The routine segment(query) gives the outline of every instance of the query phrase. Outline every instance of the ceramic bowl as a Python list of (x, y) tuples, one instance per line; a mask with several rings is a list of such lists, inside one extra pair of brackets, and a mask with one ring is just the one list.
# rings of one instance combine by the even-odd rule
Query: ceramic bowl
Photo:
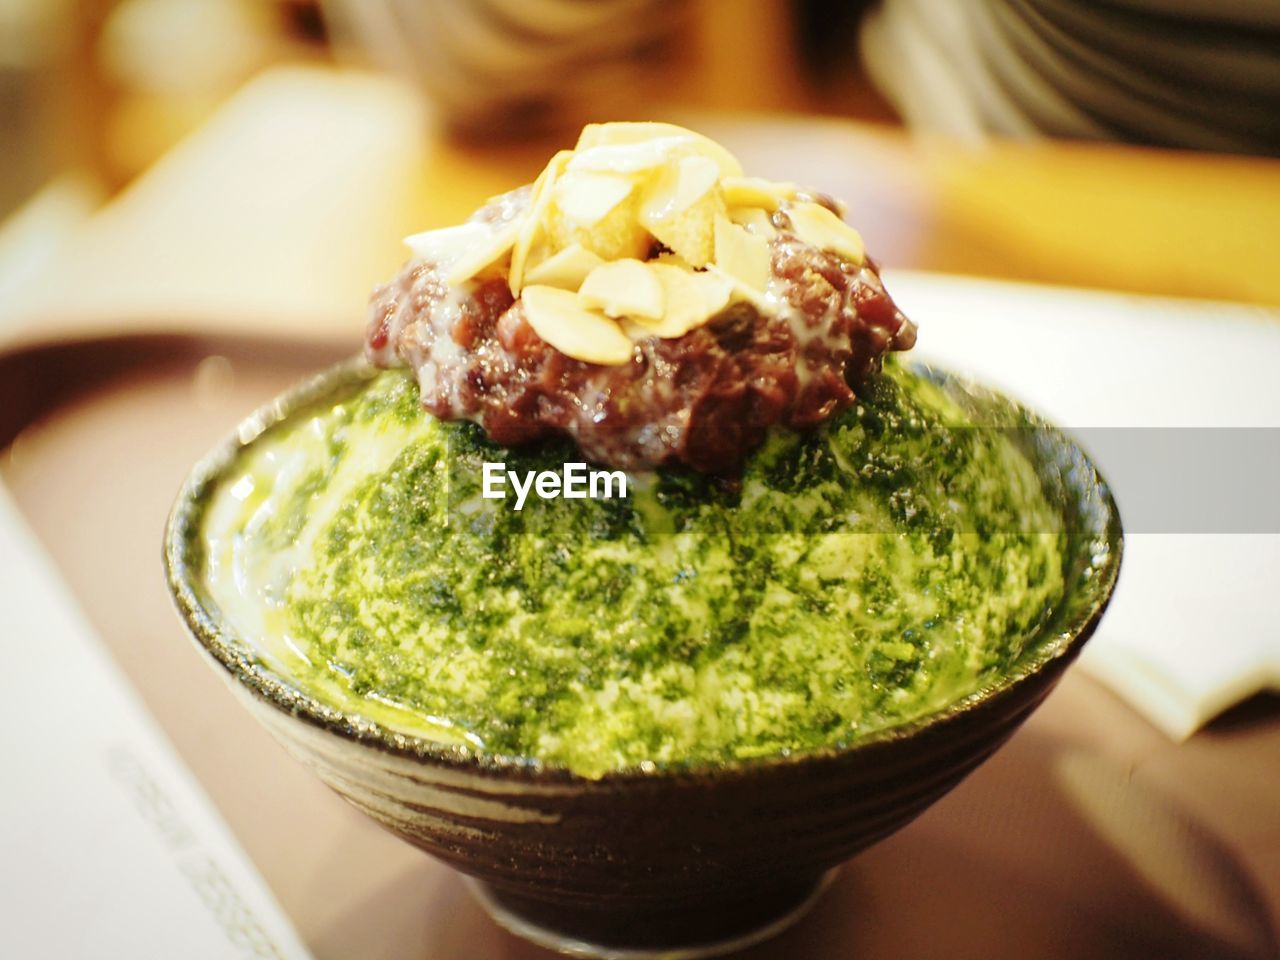
[(562, 769), (416, 738), (322, 703), (272, 668), (250, 639), (233, 630), (202, 585), (201, 517), (212, 489), (223, 481), (240, 450), (298, 411), (348, 393), (372, 373), (358, 360), (335, 367), (262, 409), (197, 466), (181, 492), (167, 527), (163, 558), (177, 609), (191, 634), (242, 701), (284, 746), (342, 796), (396, 834), (475, 879), (476, 893), (499, 921), (530, 939), (584, 956), (702, 956), (743, 945), (779, 929), (811, 900), (829, 870), (905, 825), (953, 787), (1004, 742), (1048, 694), (1094, 630), (1112, 593), (1120, 562), (1122, 535), (1115, 503), (1091, 461), (1070, 439), (997, 393), (937, 371), (924, 371), (984, 421), (1012, 428), (1062, 516), (1067, 537), (1066, 598), (1050, 621), (1004, 675), (941, 711), (868, 737), (845, 748), (683, 769), (634, 769), (589, 780)]

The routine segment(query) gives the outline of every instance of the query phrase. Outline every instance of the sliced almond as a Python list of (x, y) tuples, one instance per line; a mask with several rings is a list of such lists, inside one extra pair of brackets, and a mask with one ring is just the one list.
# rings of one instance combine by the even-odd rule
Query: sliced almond
[(552, 201), (565, 217), (578, 226), (589, 228), (600, 222), (624, 200), (629, 196), (635, 187), (635, 181), (631, 178), (610, 173), (600, 173), (568, 170), (555, 182)]
[(630, 176), (643, 173), (666, 164), (674, 157), (694, 152), (694, 145), (688, 137), (673, 136), (628, 143), (605, 144), (576, 150), (568, 165), (568, 170), (575, 172), (590, 172)]
[(571, 155), (571, 151), (558, 151), (533, 184), (528, 211), (513, 246), (509, 285), (513, 296), (518, 296), (524, 282), (524, 275), (529, 263), (529, 258), (537, 243), (546, 232), (546, 221), (555, 183)]
[(474, 222), (413, 235), (404, 240), (417, 257), (434, 262), (450, 284), (459, 284), (477, 275), (504, 257), (512, 247), (522, 223), (521, 218), (499, 225)]
[(772, 224), (769, 214), (759, 207), (734, 207), (729, 209), (729, 218), (736, 224), (745, 228), (750, 233), (770, 240), (778, 233)]
[(590, 124), (584, 127), (575, 148), (580, 151), (601, 146), (628, 145), (661, 139), (682, 141), (686, 151), (709, 157), (717, 163), (724, 177), (741, 177), (743, 172), (740, 163), (728, 150), (710, 138), (674, 124), (655, 122), (612, 122), (600, 124)]
[(727, 204), (731, 207), (757, 207), (772, 213), (783, 202), (794, 198), (798, 190), (795, 184), (788, 182), (776, 182), (757, 177), (727, 176), (720, 183)]
[(687, 262), (684, 258), (673, 252), (668, 250), (664, 250), (655, 257), (647, 261), (651, 263), (671, 264), (672, 265), (680, 266), (686, 269), (693, 270), (692, 265)]
[(494, 235), (488, 244), (479, 247), (456, 262), (446, 275), (448, 283), (456, 285), (479, 275), (504, 260), (512, 248), (523, 221), (518, 218), (501, 227)]
[(634, 343), (638, 343), (644, 340), (662, 336), (653, 324), (644, 324), (626, 317), (617, 320), (620, 330)]
[(575, 145), (575, 150), (610, 144), (632, 143), (664, 137), (683, 135), (692, 132), (673, 124), (649, 121), (613, 121), (602, 123), (589, 123), (584, 126)]
[(763, 292), (767, 285), (770, 268), (770, 254), (767, 240), (763, 237), (750, 233), (724, 216), (718, 216), (715, 222), (715, 265), (722, 271), (752, 290)]
[(597, 254), (575, 243), (526, 269), (523, 280), (529, 284), (545, 285), (573, 291), (577, 291), (590, 272), (606, 262)]
[(770, 304), (768, 298), (764, 292), (746, 284), (742, 280), (714, 265), (708, 265), (706, 272), (721, 279), (731, 287), (730, 299), (736, 301), (744, 301), (750, 303), (763, 313), (776, 312), (776, 305)]
[(815, 203), (799, 203), (789, 208), (787, 212), (796, 235), (805, 242), (820, 249), (836, 253), (847, 258), (856, 264), (861, 264), (864, 259), (864, 248), (861, 236), (850, 226), (825, 207)]
[(477, 222), (467, 222), (455, 226), (421, 232), (407, 237), (403, 241), (417, 258), (432, 262), (445, 270), (476, 248), (489, 243), (494, 233), (492, 224)]
[(728, 305), (732, 291), (732, 284), (721, 276), (706, 272), (695, 272), (684, 267), (669, 264), (651, 263), (650, 268), (662, 284), (666, 309), (659, 321), (636, 321), (651, 334), (666, 338), (679, 337), (704, 324)]
[(568, 356), (591, 363), (615, 365), (627, 362), (632, 357), (632, 340), (622, 332), (616, 322), (596, 311), (586, 308), (576, 293), (549, 286), (531, 285), (524, 288), (521, 295), (527, 320), (538, 336), (556, 349)]
[(651, 228), (652, 224), (667, 221), (682, 214), (704, 198), (716, 185), (719, 179), (719, 168), (713, 160), (704, 156), (689, 156), (681, 159), (663, 168), (645, 190), (641, 198), (638, 213), (641, 222)]
[(579, 290), (580, 298), (585, 307), (599, 309), (611, 317), (630, 317), (640, 320), (658, 320), (664, 316), (665, 299), (663, 286), (650, 266), (636, 259), (623, 259), (600, 265), (584, 280)]

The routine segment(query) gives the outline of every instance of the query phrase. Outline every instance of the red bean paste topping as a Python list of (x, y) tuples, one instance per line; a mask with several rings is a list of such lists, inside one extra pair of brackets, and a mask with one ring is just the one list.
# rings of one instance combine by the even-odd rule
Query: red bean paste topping
[[(854, 402), (859, 384), (880, 367), (885, 353), (910, 349), (915, 342), (916, 326), (901, 313), (885, 291), (874, 260), (859, 265), (800, 241), (790, 230), (785, 204), (772, 218), (778, 234), (771, 242), (771, 293), (779, 298), (777, 311), (762, 311), (749, 302), (735, 302), (703, 325), (676, 339), (649, 338), (636, 343), (629, 363), (601, 366), (566, 356), (537, 336), (503, 278), (476, 280), (451, 288), (431, 262), (410, 261), (392, 281), (373, 291), (365, 353), (378, 367), (406, 366), (416, 373), (424, 408), (439, 419), (476, 421), (496, 444), (516, 447), (557, 433), (573, 438), (587, 460), (629, 470), (679, 465), (731, 478), (772, 427), (812, 428)], [(495, 222), (517, 215), (528, 195), (526, 189), (508, 194), (474, 217)]]

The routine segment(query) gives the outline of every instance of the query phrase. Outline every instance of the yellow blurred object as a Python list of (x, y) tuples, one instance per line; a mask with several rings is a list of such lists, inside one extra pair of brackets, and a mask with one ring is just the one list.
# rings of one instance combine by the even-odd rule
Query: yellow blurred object
[(224, 96), (186, 96), (178, 98), (160, 96), (153, 94), (132, 94), (120, 98), (113, 106), (102, 133), (104, 159), (114, 179), (126, 181), (140, 173), (209, 118), (221, 104)]
[(924, 266), (934, 269), (1179, 296), (1202, 297), (1280, 304), (1280, 272), (1275, 265), (1280, 243), (1280, 160), (1064, 142), (1042, 142), (1030, 144), (1002, 144), (986, 149), (960, 150), (939, 144), (926, 152), (928, 173), (936, 188), (935, 225), (921, 254)]
[(66, 246), (53, 281), (28, 290), (6, 308), (21, 316), (28, 336), (114, 331), (194, 329), (206, 324), (219, 329), (302, 335), (328, 330), (359, 331), (369, 289), (405, 258), (400, 239), (421, 222), (422, 198), (416, 194), (426, 154), (419, 103), (400, 86), (379, 76), (302, 68), (280, 68), (261, 75), (228, 101), (210, 121), (176, 147), (89, 221)]
[(35, 289), (56, 280), (57, 265), (67, 245), (105, 200), (102, 185), (82, 170), (58, 177), (35, 194), (0, 224), (0, 334), (12, 320), (7, 306), (12, 306), (23, 290)]
[(263, 63), (272, 45), (275, 22), (268, 5), (252, 0), (121, 0), (110, 12), (102, 26), (97, 52), (106, 74), (116, 82), (132, 90), (157, 93), (205, 95), (234, 87)]
[(117, 94), (113, 108), (107, 114), (103, 133), (105, 159), (114, 177), (128, 179), (140, 172), (211, 116), (223, 100), (278, 53), (277, 23), (269, 5), (256, 0), (122, 0), (107, 13), (97, 40), (96, 58), (104, 78), (110, 81)]
[[(794, 36), (794, 4), (786, 0), (753, 0), (749, 4), (736, 0), (702, 0), (697, 5), (688, 54), (697, 68), (687, 74), (673, 76), (676, 87), (665, 100), (709, 110), (791, 111), (811, 112), (818, 97), (804, 77)], [(855, 52), (855, 37), (849, 37), (850, 56)]]

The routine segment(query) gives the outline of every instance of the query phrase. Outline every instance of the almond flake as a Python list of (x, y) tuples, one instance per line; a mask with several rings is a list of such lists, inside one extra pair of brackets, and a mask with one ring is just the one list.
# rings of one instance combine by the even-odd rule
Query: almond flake
[(759, 207), (736, 207), (729, 210), (729, 216), (732, 222), (746, 228), (748, 232), (771, 240), (777, 232), (772, 223), (769, 214)]
[(770, 303), (765, 293), (746, 284), (739, 278), (728, 273), (716, 265), (708, 265), (706, 272), (723, 280), (731, 289), (731, 299), (750, 303), (763, 313), (776, 312), (776, 306)]
[(458, 284), (472, 278), (503, 257), (511, 249), (523, 221), (519, 218), (500, 225), (477, 222), (469, 222), (456, 226), (416, 234), (406, 238), (405, 242), (418, 258), (435, 263), (450, 284)]
[(571, 151), (560, 151), (552, 159), (534, 183), (526, 216), (513, 246), (511, 268), (509, 274), (509, 285), (513, 296), (518, 296), (524, 282), (524, 276), (530, 256), (536, 242), (546, 231), (546, 221), (555, 183), (571, 155)]
[(636, 259), (622, 259), (601, 265), (591, 272), (583, 282), (579, 291), (580, 298), (585, 307), (601, 309), (607, 316), (657, 320), (664, 315), (664, 287), (650, 266)]
[(617, 321), (620, 329), (634, 344), (661, 335), (652, 323), (643, 323), (624, 317)]
[(664, 167), (656, 176), (653, 183), (642, 196), (638, 214), (641, 222), (651, 229), (653, 224), (667, 221), (680, 215), (704, 198), (716, 185), (719, 179), (719, 168), (713, 160), (704, 156), (692, 156), (682, 158), (674, 164)]
[(783, 202), (794, 198), (799, 189), (795, 184), (788, 182), (776, 182), (757, 177), (725, 176), (720, 184), (727, 204), (731, 207), (757, 207), (771, 213)]
[(504, 258), (512, 248), (522, 223), (522, 219), (518, 218), (498, 229), (487, 244), (478, 247), (457, 261), (446, 273), (446, 281), (452, 285), (457, 285), (478, 275)]
[(650, 334), (665, 338), (677, 338), (704, 324), (727, 306), (732, 292), (732, 284), (722, 277), (708, 272), (695, 272), (684, 267), (669, 264), (651, 263), (650, 268), (661, 282), (665, 296), (665, 308), (662, 318), (655, 322), (636, 319)]
[(763, 292), (767, 284), (770, 268), (770, 255), (768, 243), (764, 237), (752, 234), (723, 216), (718, 216), (715, 222), (715, 265), (722, 271), (752, 290)]
[(635, 175), (654, 169), (667, 163), (676, 156), (693, 152), (693, 145), (690, 138), (682, 136), (671, 136), (629, 143), (607, 144), (576, 150), (568, 165), (568, 170), (572, 172), (589, 172), (618, 175)]
[[(570, 169), (559, 178), (553, 189), (553, 202), (566, 218), (579, 227), (592, 227), (602, 220), (630, 195), (635, 186), (633, 179), (609, 173), (577, 172)], [(572, 158), (568, 163), (572, 168)]]
[(524, 288), (521, 295), (526, 318), (538, 336), (565, 355), (587, 362), (608, 365), (619, 365), (631, 359), (633, 347), (632, 341), (619, 327), (617, 323), (600, 313), (586, 308), (576, 293), (549, 286), (531, 285)]
[(454, 226), (421, 232), (407, 237), (403, 241), (417, 258), (434, 263), (442, 269), (447, 269), (474, 249), (488, 243), (494, 232), (493, 224), (471, 221)]
[(740, 163), (730, 152), (717, 142), (703, 135), (673, 124), (656, 122), (612, 122), (600, 124), (588, 124), (583, 130), (575, 147), (577, 151), (603, 146), (629, 145), (657, 140), (678, 141), (679, 145), (672, 144), (672, 149), (679, 155), (697, 154), (708, 157), (715, 161), (723, 177), (741, 177), (743, 172)]
[(799, 203), (786, 210), (796, 234), (802, 241), (823, 250), (836, 253), (860, 265), (864, 259), (864, 249), (861, 236), (851, 227), (825, 207), (815, 203)]
[(605, 263), (600, 256), (578, 244), (573, 244), (525, 270), (524, 281), (530, 284), (546, 285), (573, 291), (577, 291), (590, 272)]

